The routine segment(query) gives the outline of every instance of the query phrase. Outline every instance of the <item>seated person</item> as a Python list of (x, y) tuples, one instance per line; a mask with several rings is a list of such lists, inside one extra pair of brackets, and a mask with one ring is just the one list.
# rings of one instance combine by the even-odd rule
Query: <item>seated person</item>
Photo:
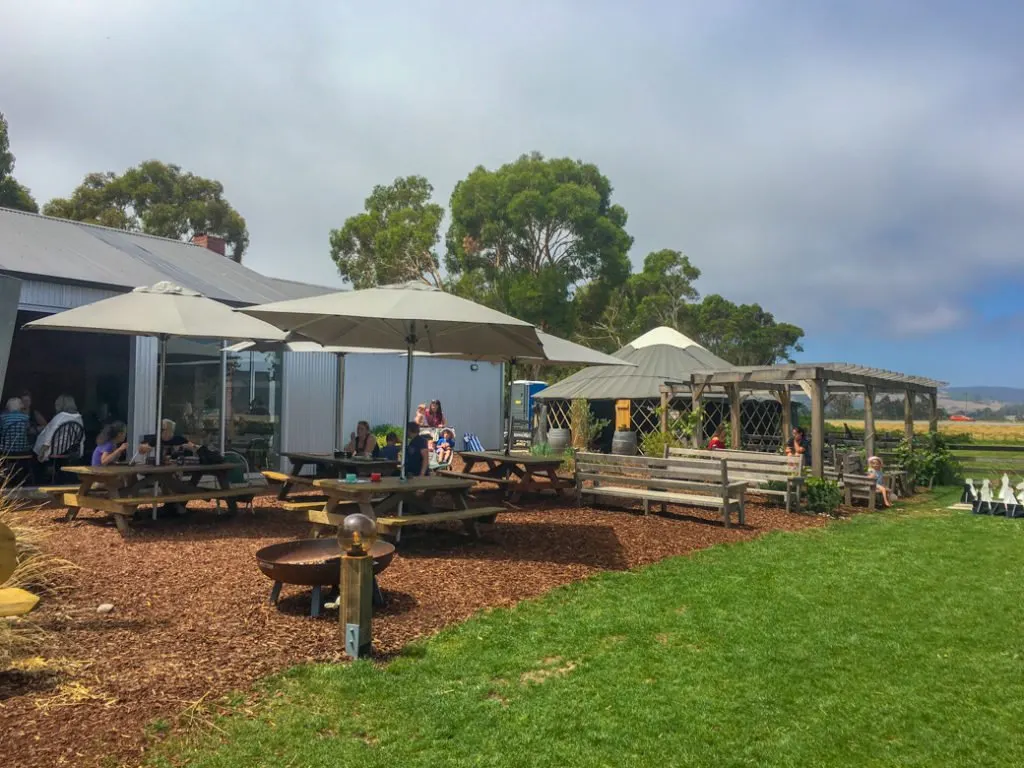
[(725, 427), (724, 423), (719, 423), (707, 445), (708, 450), (724, 450), (726, 446), (724, 439)]
[[(197, 451), (197, 446), (184, 436), (175, 434), (176, 426), (175, 422), (169, 419), (163, 419), (161, 423), (161, 463), (169, 458), (182, 454), (187, 451), (192, 452)], [(156, 437), (154, 433), (143, 437), (139, 447), (139, 454), (147, 457), (156, 447)]]
[(125, 424), (121, 422), (114, 422), (101, 429), (96, 441), (97, 445), (93, 452), (91, 466), (104, 466), (120, 462), (123, 458), (128, 448), (126, 440), (127, 436)]
[(24, 405), (24, 409), (29, 418), (29, 438), (34, 440), (41, 430), (46, 427), (47, 421), (39, 412), (33, 409), (32, 404), (32, 396), (30, 391), (24, 390), (20, 397)]
[(376, 436), (371, 433), (368, 421), (358, 421), (356, 432), (351, 433), (349, 442), (346, 446), (344, 450), (353, 454), (353, 456), (366, 457), (375, 457), (379, 456), (380, 450), (377, 441)]
[(811, 466), (811, 459), (810, 442), (805, 431), (802, 427), (797, 426), (792, 428), (792, 437), (786, 444), (785, 451), (785, 455), (790, 456), (803, 456), (804, 466)]
[(32, 451), (29, 439), (30, 418), (20, 397), (12, 397), (7, 402), (5, 411), (0, 417), (0, 456), (26, 456)]
[(435, 445), (434, 452), (435, 466), (448, 466), (451, 462), (453, 454), (455, 437), (451, 430), (444, 429)]
[[(69, 395), (60, 395), (55, 402), (55, 416), (40, 432), (36, 439), (34, 450), (40, 461), (44, 462), (49, 459), (51, 451), (51, 442), (60, 427), (70, 422), (74, 422), (84, 427), (83, 417), (78, 410), (74, 398)], [(84, 438), (79, 449), (79, 456), (84, 450)]]
[(883, 502), (885, 507), (891, 507), (890, 491), (885, 484), (882, 460), (878, 456), (873, 456), (868, 459), (868, 475), (874, 480), (876, 489), (882, 496)]
[(400, 448), (398, 434), (391, 432), (386, 435), (386, 444), (379, 452), (381, 458), (395, 461), (399, 461)]
[(420, 434), (420, 425), (414, 422), (409, 422), (407, 426), (408, 438), (409, 438), (405, 457), (405, 469), (407, 477), (423, 477), (429, 475), (430, 455), (429, 444), (427, 438)]

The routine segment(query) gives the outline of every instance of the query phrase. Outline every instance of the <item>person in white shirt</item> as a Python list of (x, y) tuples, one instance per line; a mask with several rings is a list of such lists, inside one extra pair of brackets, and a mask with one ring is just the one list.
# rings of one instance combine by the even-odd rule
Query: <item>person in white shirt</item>
[[(41, 462), (45, 462), (50, 457), (51, 445), (54, 435), (61, 426), (69, 422), (76, 422), (83, 426), (83, 419), (77, 408), (74, 398), (69, 395), (60, 395), (55, 402), (56, 415), (47, 424), (39, 434), (35, 442), (34, 451)], [(84, 451), (84, 439), (80, 451)]]

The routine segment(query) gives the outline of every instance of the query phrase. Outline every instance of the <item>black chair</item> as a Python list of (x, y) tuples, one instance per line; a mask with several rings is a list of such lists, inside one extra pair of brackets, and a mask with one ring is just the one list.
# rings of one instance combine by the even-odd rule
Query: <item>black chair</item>
[[(34, 484), (34, 473), (35, 457), (30, 447), (27, 451), (14, 453), (0, 453), (0, 473), (5, 484), (12, 487)], [(24, 444), (29, 446), (27, 434), (26, 424), (20, 424), (8, 423), (6, 427), (0, 434), (0, 445)], [(20, 431), (21, 435), (11, 434), (16, 431)]]
[(51, 449), (47, 462), (49, 466), (51, 483), (56, 484), (58, 476), (69, 462), (82, 460), (82, 448), (85, 434), (83, 426), (77, 422), (70, 421), (63, 424), (56, 429), (51, 440)]

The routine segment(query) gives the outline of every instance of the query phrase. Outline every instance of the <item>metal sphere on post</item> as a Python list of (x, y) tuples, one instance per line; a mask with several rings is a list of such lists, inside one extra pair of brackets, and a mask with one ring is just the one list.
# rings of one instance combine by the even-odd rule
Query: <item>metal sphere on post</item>
[(357, 513), (347, 516), (343, 521), (341, 535), (343, 548), (341, 560), (341, 601), (339, 614), (346, 653), (355, 659), (369, 654), (372, 640), (371, 634), (373, 587), (373, 562), (370, 552), (377, 537), (376, 522), (365, 515)]

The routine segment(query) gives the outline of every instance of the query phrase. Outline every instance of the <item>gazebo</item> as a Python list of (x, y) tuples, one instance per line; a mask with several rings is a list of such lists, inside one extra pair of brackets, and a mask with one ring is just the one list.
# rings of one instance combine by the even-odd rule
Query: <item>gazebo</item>
[(847, 363), (789, 363), (769, 366), (736, 367), (692, 373), (687, 382), (665, 382), (661, 391), (663, 403), (685, 391), (690, 394), (694, 406), (698, 406), (705, 392), (712, 387), (723, 387), (729, 396), (733, 443), (737, 447), (742, 446), (742, 428), (740, 416), (741, 391), (768, 392), (775, 396), (782, 406), (781, 432), (784, 440), (791, 427), (791, 401), (794, 387), (806, 394), (811, 402), (811, 464), (814, 475), (821, 477), (824, 457), (825, 407), (831, 395), (848, 394), (864, 397), (864, 446), (869, 456), (875, 451), (874, 399), (877, 394), (898, 394), (904, 397), (904, 429), (907, 439), (912, 438), (914, 431), (913, 405), (917, 397), (927, 397), (930, 406), (929, 431), (936, 432), (938, 428), (937, 392), (944, 382), (916, 376)]
[[(690, 376), (696, 372), (734, 370), (732, 365), (675, 329), (660, 327), (647, 332), (615, 352), (614, 356), (636, 367), (596, 366), (578, 372), (537, 393), (534, 397), (541, 405), (540, 420), (544, 427), (570, 428), (570, 403), (575, 400), (588, 400), (592, 414), (602, 418), (614, 416), (616, 429), (635, 431), (638, 436), (666, 429), (671, 411), (685, 412), (690, 409)], [(778, 432), (780, 418), (778, 402), (762, 393), (756, 393), (740, 406), (748, 436)], [(702, 388), (710, 425), (726, 417), (726, 391), (718, 386)], [(671, 397), (665, 398), (662, 391), (667, 382), (678, 382)], [(703, 440), (704, 435), (697, 433), (698, 439)]]

